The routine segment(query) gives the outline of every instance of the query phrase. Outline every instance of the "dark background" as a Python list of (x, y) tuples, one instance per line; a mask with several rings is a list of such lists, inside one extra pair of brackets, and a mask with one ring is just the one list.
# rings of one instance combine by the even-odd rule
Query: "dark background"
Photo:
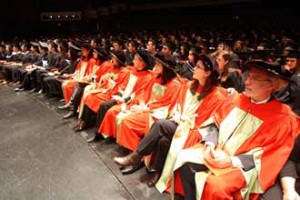
[[(260, 0), (158, 0), (58, 0), (29, 0), (25, 1), (9, 0), (2, 7), (0, 27), (0, 38), (6, 39), (15, 37), (15, 36), (28, 38), (43, 35), (80, 33), (92, 33), (102, 31), (133, 31), (137, 29), (148, 29), (152, 30), (161, 29), (179, 29), (184, 28), (195, 29), (204, 27), (223, 26), (233, 25), (236, 29), (245, 26), (260, 26), (267, 29), (275, 29), (278, 27), (283, 27), (289, 29), (298, 28), (298, 22), (300, 18), (297, 10), (297, 6), (289, 0), (280, 2), (272, 2)], [(62, 12), (64, 11), (83, 11), (82, 20), (78, 21), (42, 21), (40, 16), (42, 12)], [(87, 14), (93, 10), (96, 15), (91, 16)], [(108, 11), (105, 15), (101, 11), (103, 8)]]

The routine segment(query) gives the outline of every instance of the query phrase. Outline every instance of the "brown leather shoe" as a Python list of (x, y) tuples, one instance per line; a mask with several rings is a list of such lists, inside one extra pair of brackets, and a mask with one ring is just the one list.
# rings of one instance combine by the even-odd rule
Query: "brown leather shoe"
[(154, 187), (157, 182), (159, 179), (161, 175), (161, 173), (156, 171), (152, 173), (147, 183), (147, 186), (150, 187)]
[(135, 165), (125, 166), (127, 167), (121, 167), (121, 169), (120, 169), (122, 174), (125, 175), (133, 173), (138, 170), (142, 168), (144, 166), (143, 163), (144, 162), (139, 161), (141, 162), (139, 162)]
[(122, 157), (114, 157), (114, 161), (118, 164), (122, 166), (136, 165), (140, 163), (142, 158), (135, 150), (134, 152), (133, 152), (126, 156)]

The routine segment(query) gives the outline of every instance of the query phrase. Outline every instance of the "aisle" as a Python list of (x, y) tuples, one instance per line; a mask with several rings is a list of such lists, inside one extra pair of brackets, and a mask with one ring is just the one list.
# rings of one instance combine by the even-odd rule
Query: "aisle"
[(21, 93), (15, 93), (11, 87), (5, 85), (0, 87), (0, 191), (0, 200), (10, 200), (14, 199), (23, 200), (62, 200), (66, 199), (77, 200), (110, 200), (114, 199), (118, 200), (137, 199), (143, 200), (148, 199), (166, 199), (166, 195), (159, 194), (155, 189), (150, 189), (138, 180), (139, 174), (144, 173), (145, 168), (132, 175), (124, 176), (120, 174), (118, 167), (111, 160), (112, 156), (117, 154), (117, 146), (114, 144), (106, 144), (100, 143), (89, 145), (85, 140), (88, 135), (88, 132), (74, 133), (71, 128), (75, 120), (63, 121), (61, 118), (64, 113), (56, 109), (58, 102), (55, 100), (45, 100), (35, 94)]

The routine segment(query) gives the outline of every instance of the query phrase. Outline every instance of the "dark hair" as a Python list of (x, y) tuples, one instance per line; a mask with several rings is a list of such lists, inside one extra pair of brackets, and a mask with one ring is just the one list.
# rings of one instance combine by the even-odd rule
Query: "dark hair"
[(175, 59), (174, 58), (172, 55), (166, 54), (162, 52), (157, 52), (153, 58), (162, 64), (163, 68), (163, 69), (162, 73), (160, 77), (162, 78), (161, 84), (164, 85), (171, 79), (175, 77), (176, 75), (175, 69), (176, 63)]
[(164, 85), (170, 80), (175, 77), (176, 77), (176, 74), (174, 70), (167, 67), (163, 67), (163, 71), (161, 75), (162, 81), (161, 79), (161, 84)]
[(56, 52), (57, 50), (58, 45), (54, 42), (52, 41), (51, 41), (48, 43), (52, 46), (51, 47), (55, 49)]
[(158, 45), (156, 40), (154, 39), (149, 39), (148, 42), (150, 42), (157, 47)]
[(194, 57), (194, 63), (190, 63), (190, 64), (195, 65), (197, 62), (199, 58), (199, 50), (197, 48), (193, 47), (188, 51), (191, 51)]
[[(218, 85), (218, 77), (219, 75), (213, 64), (213, 63), (209, 57), (203, 54), (202, 53), (199, 57), (199, 61), (200, 61), (203, 63), (205, 72), (206, 71), (211, 71), (211, 73), (209, 77), (207, 78), (203, 87), (203, 90), (200, 95), (199, 93), (198, 99), (199, 101), (203, 99), (211, 92), (214, 87)], [(199, 85), (199, 82), (195, 80), (194, 79), (190, 88), (192, 94), (195, 94), (197, 89)]]

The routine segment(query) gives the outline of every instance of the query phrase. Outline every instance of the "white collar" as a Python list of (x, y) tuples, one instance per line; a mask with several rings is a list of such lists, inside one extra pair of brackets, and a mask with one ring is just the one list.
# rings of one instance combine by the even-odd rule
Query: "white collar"
[(255, 104), (261, 104), (266, 103), (270, 100), (271, 96), (270, 96), (264, 100), (258, 102), (254, 101), (251, 97), (251, 102)]

